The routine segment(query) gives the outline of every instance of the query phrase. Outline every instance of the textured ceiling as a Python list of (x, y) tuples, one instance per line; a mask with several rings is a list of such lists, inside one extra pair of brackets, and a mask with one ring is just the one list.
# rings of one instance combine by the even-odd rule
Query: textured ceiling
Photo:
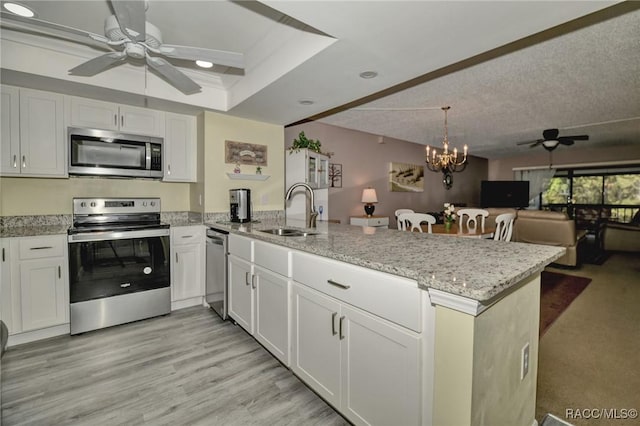
[[(321, 119), (325, 123), (437, 147), (441, 146), (444, 116), (439, 107), (449, 105), (449, 139), (456, 146), (467, 144), (474, 155), (493, 158), (527, 152), (528, 146), (515, 146), (517, 142), (540, 139), (545, 128), (560, 128), (560, 135), (589, 134), (590, 141), (577, 141), (575, 145), (594, 146), (640, 143), (640, 11), (636, 10), (534, 44), (411, 87)], [(435, 107), (431, 109), (410, 109), (420, 107)]]
[[(561, 135), (589, 133), (591, 141), (577, 143), (592, 146), (639, 143), (640, 89), (640, 2), (595, 1), (287, 1), (283, 0), (245, 1), (190, 1), (150, 0), (146, 18), (161, 29), (165, 42), (243, 52), (247, 63), (244, 74), (235, 74), (215, 67), (207, 72), (186, 61), (175, 64), (204, 88), (202, 93), (184, 96), (134, 60), (91, 77), (68, 76), (67, 69), (105, 52), (92, 47), (22, 32), (2, 18), (2, 82), (126, 103), (140, 104), (190, 112), (207, 109), (264, 122), (286, 125), (312, 118), (331, 124), (423, 144), (440, 145), (444, 117), (439, 107), (450, 104), (450, 138), (457, 147), (467, 143), (473, 154), (493, 158), (527, 152), (527, 146), (516, 146), (516, 142), (539, 139), (544, 128), (560, 127)], [(112, 13), (109, 1), (22, 1), (37, 10), (38, 18), (102, 34), (104, 19)], [(377, 78), (363, 81), (358, 74), (371, 69), (379, 73)], [(371, 111), (372, 108), (423, 108), (415, 111)], [(312, 105), (302, 105), (299, 100), (312, 100)]]

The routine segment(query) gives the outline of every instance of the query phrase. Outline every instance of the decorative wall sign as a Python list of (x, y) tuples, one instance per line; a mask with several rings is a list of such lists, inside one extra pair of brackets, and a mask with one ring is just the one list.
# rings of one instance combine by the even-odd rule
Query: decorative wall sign
[(342, 188), (342, 164), (329, 163), (329, 167), (328, 178), (329, 178), (330, 188)]
[(421, 165), (417, 165), (391, 162), (390, 165), (390, 170), (389, 174), (390, 180), (390, 191), (395, 192), (424, 192), (424, 167)]
[(267, 162), (267, 146), (263, 145), (225, 140), (225, 163), (232, 164), (238, 163), (242, 165), (254, 165), (263, 167), (268, 165)]

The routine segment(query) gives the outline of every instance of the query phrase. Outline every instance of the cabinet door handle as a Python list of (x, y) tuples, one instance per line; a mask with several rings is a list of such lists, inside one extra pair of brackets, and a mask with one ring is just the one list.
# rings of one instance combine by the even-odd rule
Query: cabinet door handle
[(124, 115), (121, 115), (121, 127), (125, 126), (124, 125)]
[(246, 285), (250, 285), (249, 280), (249, 272), (245, 272), (245, 283)]
[(343, 289), (349, 289), (350, 287), (350, 285), (343, 284), (335, 281), (331, 279), (329, 279), (326, 281), (330, 284)]
[(117, 114), (114, 114), (114, 124), (116, 127), (118, 123), (117, 118)]
[(25, 168), (26, 168), (26, 157), (24, 154), (22, 157), (22, 167)]
[(167, 168), (167, 174), (170, 175), (171, 173), (170, 163), (169, 165), (168, 163)]
[(254, 274), (251, 279), (252, 287), (254, 289), (256, 289), (257, 285), (256, 280), (256, 275)]
[(2, 248), (2, 260), (4, 263), (5, 259), (5, 248)]
[(194, 236), (192, 235), (183, 235), (185, 236), (181, 236), (181, 238), (191, 238)]
[(15, 154), (13, 157), (13, 167), (16, 168), (17, 168), (17, 157)]
[(344, 339), (343, 325), (345, 317), (346, 316), (341, 316), (339, 322), (339, 339), (342, 340)]
[(51, 246), (40, 246), (38, 247), (31, 247), (30, 250), (37, 250), (50, 249), (54, 248)]
[(175, 253), (176, 264), (177, 262), (178, 264), (178, 253)]
[(61, 278), (61, 267), (59, 264), (58, 269), (58, 277)]
[(337, 315), (337, 312), (333, 312), (335, 313), (332, 313), (331, 323), (332, 329), (332, 334), (334, 337), (337, 333), (335, 324), (335, 320)]

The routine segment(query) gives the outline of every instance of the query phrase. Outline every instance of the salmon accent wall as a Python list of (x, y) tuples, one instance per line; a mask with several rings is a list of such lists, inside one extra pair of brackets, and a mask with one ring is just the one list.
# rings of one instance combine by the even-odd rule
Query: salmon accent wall
[[(322, 153), (333, 152), (330, 162), (342, 164), (342, 188), (329, 188), (329, 199), (330, 219), (338, 219), (344, 224), (348, 224), (350, 216), (365, 215), (363, 205), (360, 201), (363, 189), (370, 186), (376, 189), (378, 202), (375, 206), (374, 215), (386, 216), (390, 217), (390, 227), (395, 227), (394, 210), (401, 208), (409, 208), (418, 212), (441, 211), (445, 202), (463, 202), (469, 205), (478, 205), (480, 200), (480, 182), (487, 179), (488, 163), (486, 159), (471, 156), (466, 171), (453, 174), (454, 184), (450, 190), (445, 190), (442, 184), (442, 174), (431, 172), (425, 169), (425, 185), (423, 193), (389, 192), (389, 163), (393, 162), (425, 165), (425, 145), (384, 137), (384, 143), (379, 143), (379, 135), (346, 129), (317, 122), (312, 122), (290, 127), (285, 129), (285, 147), (290, 147), (300, 132), (304, 131), (308, 138), (320, 140)], [(471, 154), (474, 146), (469, 146)], [(457, 145), (454, 139), (452, 144)]]

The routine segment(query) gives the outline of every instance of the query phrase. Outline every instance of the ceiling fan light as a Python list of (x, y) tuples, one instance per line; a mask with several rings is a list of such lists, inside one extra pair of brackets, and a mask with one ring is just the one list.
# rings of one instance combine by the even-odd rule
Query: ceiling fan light
[(198, 66), (202, 68), (209, 68), (213, 67), (213, 63), (208, 61), (200, 60), (196, 60), (195, 62), (197, 66)]
[(24, 17), (31, 18), (35, 16), (35, 12), (27, 6), (17, 3), (10, 2), (6, 2), (2, 5), (6, 10), (16, 15)]
[(557, 140), (546, 140), (542, 142), (543, 146), (547, 148), (555, 148), (559, 143), (559, 141)]

